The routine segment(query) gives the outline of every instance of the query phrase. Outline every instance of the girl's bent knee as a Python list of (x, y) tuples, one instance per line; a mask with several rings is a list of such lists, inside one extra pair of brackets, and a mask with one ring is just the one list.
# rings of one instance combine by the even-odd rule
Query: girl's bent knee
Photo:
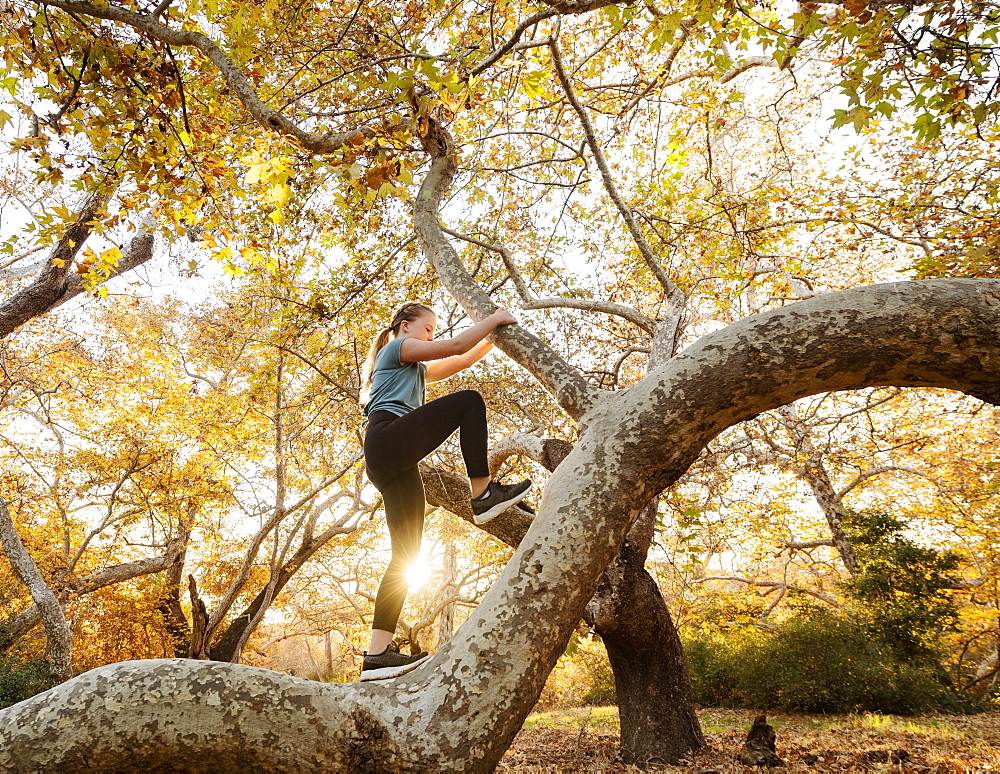
[(462, 397), (463, 402), (464, 402), (471, 407), (477, 408), (481, 406), (485, 410), (485, 401), (481, 394), (476, 390), (472, 389), (460, 390), (454, 394)]

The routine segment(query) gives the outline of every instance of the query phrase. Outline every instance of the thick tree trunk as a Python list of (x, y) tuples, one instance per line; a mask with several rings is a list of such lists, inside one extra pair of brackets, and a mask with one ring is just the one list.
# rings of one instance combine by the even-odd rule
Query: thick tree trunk
[[(656, 583), (644, 567), (655, 524), (656, 504), (655, 497), (637, 518), (619, 552), (605, 572), (583, 618), (602, 636), (614, 674), (620, 719), (622, 756), (627, 762), (643, 767), (660, 763), (673, 764), (705, 744), (694, 707), (688, 664), (676, 628)], [(471, 520), (471, 515), (464, 506), (468, 496), (464, 477), (428, 468), (424, 470), (425, 488), (430, 502)], [(493, 451), (499, 455), (526, 454), (552, 472), (572, 449), (571, 444), (562, 440), (527, 437), (519, 444), (517, 439), (504, 439)], [(516, 548), (530, 523), (516, 507), (481, 528)], [(448, 492), (459, 492), (459, 499), (452, 501)]]
[[(632, 526), (616, 557), (608, 566), (586, 611), (585, 618), (603, 640), (614, 676), (620, 724), (621, 756), (626, 763), (642, 768), (658, 765), (673, 765), (705, 744), (695, 710), (689, 667), (676, 627), (656, 582), (645, 569), (645, 562), (654, 534), (658, 496), (648, 503)], [(573, 448), (569, 443), (549, 440), (542, 443), (537, 461), (552, 472)]]
[(620, 723), (622, 760), (626, 763), (643, 768), (658, 765), (675, 765), (688, 754), (705, 746), (694, 705), (689, 669), (679, 636), (657, 585), (643, 566), (645, 556), (626, 541), (604, 575), (591, 605), (601, 609), (600, 618), (592, 624), (603, 640), (614, 675)]
[(676, 764), (690, 753), (705, 745), (695, 710), (688, 663), (677, 631), (659, 588), (644, 566), (653, 535), (657, 501), (655, 497), (644, 509), (630, 530), (617, 555), (608, 566), (587, 609), (586, 619), (603, 639), (614, 676), (620, 723), (621, 752), (624, 762), (644, 769), (651, 766)]
[[(680, 477), (710, 440), (731, 425), (813, 393), (878, 386), (928, 386), (955, 389), (1000, 405), (1000, 282), (987, 279), (897, 283), (827, 294), (742, 320), (706, 336), (626, 391), (601, 398), (587, 393), (578, 444), (548, 480), (537, 515), (508, 565), (446, 647), (410, 673), (388, 683), (320, 684), (237, 665), (175, 660), (129, 662), (102, 667), (0, 712), (0, 768), (24, 771), (165, 769), (265, 769), (277, 771), (442, 771), (487, 772), (493, 770), (537, 700), (546, 679), (641, 508)], [(579, 411), (581, 392), (570, 382), (568, 397)]]

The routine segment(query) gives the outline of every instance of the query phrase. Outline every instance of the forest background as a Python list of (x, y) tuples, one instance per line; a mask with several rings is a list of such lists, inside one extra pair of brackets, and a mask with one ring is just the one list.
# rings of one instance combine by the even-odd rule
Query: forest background
[[(366, 485), (359, 445), (358, 372), (370, 337), (402, 301), (418, 299), (438, 308), (440, 336), (462, 329), (469, 318), (418, 249), (411, 213), (436, 127), (445, 125), (457, 143), (460, 172), (441, 213), (469, 274), (598, 388), (627, 391), (657, 361), (735, 320), (834, 291), (901, 279), (997, 276), (996, 8), (986, 5), (551, 3), (165, 3), (115, 6), (65, 2), (2, 3), (4, 156), (0, 170), (0, 268), (5, 288), (0, 496), (39, 576), (65, 611), (69, 641), (56, 646), (33, 596), (8, 562), (0, 563), (0, 644), (7, 673), (0, 690), (11, 703), (72, 673), (127, 659), (178, 656), (250, 663), (329, 680), (353, 680), (387, 550), (376, 491)], [(815, 396), (749, 419), (719, 436), (651, 512), (647, 566), (688, 646), (697, 698), (711, 704), (898, 711), (985, 706), (998, 671), (997, 409), (976, 399), (944, 391), (892, 387)], [(404, 611), (401, 635), (432, 651), (445, 643), (502, 569), (511, 548), (458, 516), (447, 492), (462, 464), (451, 444), (429, 460), (427, 556)], [(497, 470), (545, 482), (561, 444), (575, 442), (575, 426), (544, 389), (505, 357), (497, 356), (431, 392), (475, 386), (488, 398)], [(583, 622), (542, 700), (549, 705), (614, 699), (598, 636)], [(29, 315), (20, 310), (47, 284), (60, 291)], [(190, 43), (196, 28), (220, 44)], [(776, 652), (788, 673), (774, 675)]]

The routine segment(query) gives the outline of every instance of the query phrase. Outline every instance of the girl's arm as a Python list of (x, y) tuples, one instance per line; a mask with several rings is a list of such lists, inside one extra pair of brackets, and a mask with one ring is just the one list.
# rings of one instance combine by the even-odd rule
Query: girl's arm
[(428, 363), (425, 377), (427, 383), (441, 381), (471, 366), (484, 357), (493, 346), (488, 340), (482, 340), (466, 353)]
[(400, 348), (400, 361), (405, 362), (414, 362), (438, 360), (466, 354), (494, 330), (501, 325), (513, 324), (517, 321), (509, 311), (499, 308), (495, 313), (452, 338), (432, 341), (425, 341), (410, 337), (405, 338)]

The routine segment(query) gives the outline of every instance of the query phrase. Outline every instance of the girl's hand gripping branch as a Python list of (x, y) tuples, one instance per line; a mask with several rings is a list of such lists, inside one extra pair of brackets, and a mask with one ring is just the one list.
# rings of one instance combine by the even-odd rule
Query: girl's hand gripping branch
[(400, 359), (404, 362), (427, 361), (426, 382), (441, 381), (471, 366), (480, 360), (493, 346), (484, 338), (501, 325), (517, 324), (516, 318), (506, 309), (498, 309), (493, 314), (450, 339), (433, 340), (436, 321), (433, 317), (420, 318), (412, 323), (404, 323), (399, 335), (406, 338), (400, 349)]

